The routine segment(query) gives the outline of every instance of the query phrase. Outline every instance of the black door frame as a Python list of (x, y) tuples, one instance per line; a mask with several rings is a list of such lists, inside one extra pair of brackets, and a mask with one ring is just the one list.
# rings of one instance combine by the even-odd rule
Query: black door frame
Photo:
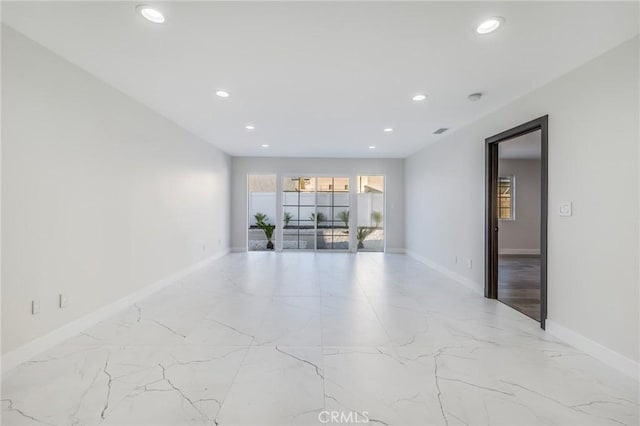
[(544, 330), (547, 316), (547, 234), (548, 212), (548, 114), (485, 139), (486, 145), (486, 177), (485, 210), (485, 297), (494, 299), (498, 298), (498, 224), (497, 201), (498, 163), (498, 143), (539, 130), (541, 131), (541, 205), (540, 244), (541, 266), (540, 273), (540, 325)]

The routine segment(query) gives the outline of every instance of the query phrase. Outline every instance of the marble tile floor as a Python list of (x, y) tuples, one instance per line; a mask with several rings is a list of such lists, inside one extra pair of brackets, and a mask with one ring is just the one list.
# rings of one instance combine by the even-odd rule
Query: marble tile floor
[(488, 300), (406, 256), (374, 253), (245, 253), (226, 256), (125, 311), (6, 373), (2, 379), (2, 425), (330, 425), (332, 411), (339, 413), (344, 421), (384, 425), (631, 425), (639, 424), (638, 383), (545, 333), (535, 321), (494, 300)]

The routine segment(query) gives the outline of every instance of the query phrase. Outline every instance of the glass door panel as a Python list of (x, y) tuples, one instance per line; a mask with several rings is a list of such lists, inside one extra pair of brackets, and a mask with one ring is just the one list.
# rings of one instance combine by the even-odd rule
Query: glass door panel
[(315, 190), (316, 188), (316, 179), (312, 177), (283, 177), (283, 250), (293, 249), (314, 250), (314, 245), (316, 198)]
[(248, 175), (248, 209), (249, 213), (248, 222), (248, 251), (255, 251), (273, 250), (275, 242), (275, 232), (267, 226), (277, 224), (276, 215), (276, 175)]
[(357, 229), (356, 238), (358, 243), (357, 247), (358, 251), (376, 251), (380, 252), (384, 251), (384, 176), (358, 176), (357, 206), (358, 208)]
[(348, 225), (349, 219), (349, 177), (318, 177), (317, 216), (316, 246), (318, 250), (349, 250), (349, 245)]

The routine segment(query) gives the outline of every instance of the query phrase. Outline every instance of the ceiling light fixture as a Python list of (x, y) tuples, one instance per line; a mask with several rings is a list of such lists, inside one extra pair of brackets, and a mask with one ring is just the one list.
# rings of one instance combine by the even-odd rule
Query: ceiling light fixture
[(376, 147), (372, 145), (368, 147), (371, 151), (372, 150), (376, 148)]
[(479, 92), (475, 92), (477, 93), (473, 93), (468, 96), (469, 101), (475, 102), (481, 100), (483, 94)]
[(164, 23), (165, 19), (164, 15), (158, 10), (150, 6), (146, 5), (138, 5), (137, 10), (144, 18), (151, 22), (156, 23)]
[(261, 144), (262, 148), (267, 148), (270, 146), (267, 144), (262, 144), (262, 146)]
[(476, 30), (478, 34), (487, 34), (492, 32), (498, 29), (505, 21), (505, 19), (501, 17), (493, 17), (486, 20), (479, 25)]
[(425, 94), (417, 94), (412, 97), (412, 99), (413, 101), (418, 102), (424, 101), (427, 97)]
[(245, 129), (249, 131), (251, 131), (255, 130), (255, 126), (250, 124), (249, 124), (245, 126)]
[(217, 90), (215, 94), (219, 97), (224, 98), (228, 98), (230, 95), (227, 91), (223, 90)]
[(395, 130), (393, 128), (389, 127), (385, 128), (382, 130), (387, 133), (391, 133)]

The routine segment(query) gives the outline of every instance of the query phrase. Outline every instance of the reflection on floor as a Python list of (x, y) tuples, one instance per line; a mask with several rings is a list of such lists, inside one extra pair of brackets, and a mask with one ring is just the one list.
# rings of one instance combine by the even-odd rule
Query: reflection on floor
[(508, 305), (534, 319), (540, 321), (540, 255), (499, 255), (498, 282), (498, 299), (502, 302)]
[(2, 425), (326, 425), (333, 411), (364, 424), (364, 413), (372, 425), (638, 425), (638, 383), (545, 333), (536, 322), (497, 301), (485, 298), (405, 255), (369, 253), (257, 253), (231, 254), (64, 343), (11, 370), (2, 377)]

